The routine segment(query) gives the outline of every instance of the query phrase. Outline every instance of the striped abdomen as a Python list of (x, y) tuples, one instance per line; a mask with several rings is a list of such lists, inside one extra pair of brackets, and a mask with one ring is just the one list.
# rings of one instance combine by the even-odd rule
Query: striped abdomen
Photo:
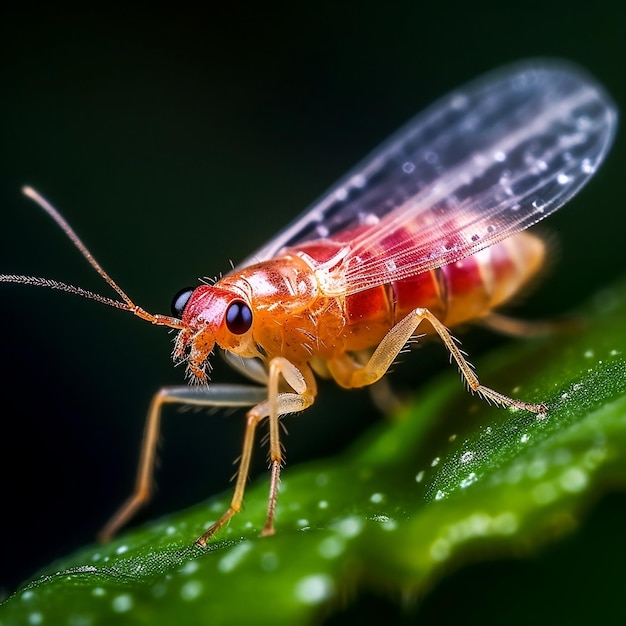
[(483, 316), (518, 293), (538, 271), (543, 263), (545, 255), (545, 243), (539, 238), (526, 232), (522, 232), (489, 247), (472, 256), (410, 278), (394, 282), (348, 296), (345, 301), (347, 326), (345, 332), (347, 350), (358, 350), (377, 344), (392, 326), (416, 308), (427, 308), (449, 327)]

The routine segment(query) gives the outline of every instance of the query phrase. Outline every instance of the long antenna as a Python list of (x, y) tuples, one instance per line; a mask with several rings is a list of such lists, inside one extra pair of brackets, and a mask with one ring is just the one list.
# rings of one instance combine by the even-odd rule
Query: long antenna
[(31, 276), (0, 274), (0, 282), (50, 288), (70, 293), (99, 302), (106, 305), (128, 311), (139, 317), (156, 325), (162, 325), (179, 329), (185, 328), (182, 321), (174, 317), (158, 314), (151, 314), (136, 305), (108, 274), (98, 262), (65, 219), (47, 200), (31, 187), (24, 186), (22, 192), (44, 210), (62, 230), (92, 267), (122, 299), (123, 302), (109, 298), (87, 290), (55, 280)]

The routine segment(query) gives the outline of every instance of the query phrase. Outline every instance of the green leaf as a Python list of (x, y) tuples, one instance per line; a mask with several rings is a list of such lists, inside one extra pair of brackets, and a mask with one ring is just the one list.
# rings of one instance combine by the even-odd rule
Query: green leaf
[(305, 624), (330, 613), (359, 589), (388, 589), (408, 596), (424, 592), (453, 568), (487, 558), (526, 554), (577, 526), (583, 514), (604, 491), (626, 481), (626, 283), (599, 293), (584, 311), (586, 327), (545, 339), (511, 343), (479, 364), (481, 379), (501, 391), (529, 401), (545, 401), (550, 409), (546, 416), (493, 408), (466, 393), (449, 370), (422, 390), (413, 405), (401, 414), (377, 426), (340, 457), (286, 470), (283, 475), (276, 535), (265, 539), (258, 536), (264, 521), (268, 479), (259, 480), (246, 494), (246, 507), (205, 551), (191, 543), (227, 506), (230, 493), (127, 533), (106, 546), (90, 546), (49, 567), (0, 606), (0, 624), (108, 624)]

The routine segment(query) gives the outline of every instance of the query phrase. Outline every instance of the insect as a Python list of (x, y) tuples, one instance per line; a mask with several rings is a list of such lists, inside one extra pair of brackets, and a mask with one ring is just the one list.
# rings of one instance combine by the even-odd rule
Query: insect
[[(108, 540), (149, 498), (161, 412), (164, 404), (179, 403), (203, 406), (249, 407), (239, 468), (230, 507), (196, 541), (201, 547), (241, 509), (257, 425), (266, 419), (269, 426), (270, 485), (264, 535), (273, 534), (281, 468), (280, 417), (311, 407), (316, 397), (316, 376), (331, 377), (343, 388), (365, 387), (382, 378), (403, 348), (418, 332), (439, 335), (471, 391), (489, 402), (542, 414), (548, 407), (511, 398), (482, 384), (447, 328), (478, 318), (497, 325), (492, 311), (515, 295), (540, 269), (547, 253), (543, 240), (525, 230), (556, 210), (581, 189), (602, 162), (614, 136), (617, 115), (613, 103), (601, 87), (579, 68), (560, 61), (527, 61), (496, 71), (447, 96), (413, 120), (377, 149), (276, 237), (218, 281), (183, 290), (174, 298), (171, 315), (152, 314), (137, 306), (98, 263), (59, 212), (30, 187), (23, 191), (51, 216), (97, 272), (119, 296), (119, 301), (54, 280), (30, 276), (0, 275), (0, 281), (64, 290), (130, 312), (146, 321), (178, 330), (173, 350), (173, 361), (184, 362), (191, 385), (161, 388), (149, 408), (134, 492), (103, 530), (101, 537)], [(257, 385), (208, 384), (211, 356), (216, 346)]]

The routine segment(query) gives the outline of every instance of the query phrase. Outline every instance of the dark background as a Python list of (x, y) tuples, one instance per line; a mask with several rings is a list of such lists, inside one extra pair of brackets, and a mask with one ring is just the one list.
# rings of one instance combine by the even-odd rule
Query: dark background
[[(439, 96), (495, 66), (530, 56), (560, 56), (582, 64), (605, 85), (622, 108), (625, 101), (626, 9), (605, 3), (569, 4), (551, 8), (528, 2), (524, 8), (466, 9), (404, 1), (371, 7), (361, 2), (249, 8), (223, 4), (215, 11), (155, 6), (143, 13), (94, 9), (68, 10), (37, 3), (2, 9), (0, 20), (0, 272), (50, 276), (110, 295), (108, 290), (46, 216), (19, 193), (23, 184), (33, 185), (59, 207), (110, 274), (144, 309), (168, 313), (172, 294), (203, 276), (214, 276), (261, 245), (387, 135)], [(132, 488), (145, 410), (158, 386), (181, 383), (184, 373), (171, 367), (169, 335), (126, 314), (63, 294), (5, 285), (0, 286), (3, 325), (0, 342), (4, 373), (1, 381), (0, 464), (2, 491), (0, 538), (0, 596), (56, 557), (90, 540)], [(548, 222), (560, 243), (552, 276), (519, 311), (524, 316), (550, 316), (572, 308), (623, 271), (625, 145), (621, 131), (607, 162), (584, 192)], [(227, 487), (240, 444), (242, 420), (234, 416), (170, 412), (165, 416), (158, 494), (141, 520), (183, 507)], [(288, 459), (291, 464), (337, 452), (376, 416), (366, 393), (339, 393), (323, 384), (318, 404), (300, 418), (289, 419)], [(446, 364), (442, 353), (434, 366), (415, 359), (414, 385)], [(237, 379), (217, 360), (213, 380)], [(479, 353), (481, 340), (465, 344)]]

